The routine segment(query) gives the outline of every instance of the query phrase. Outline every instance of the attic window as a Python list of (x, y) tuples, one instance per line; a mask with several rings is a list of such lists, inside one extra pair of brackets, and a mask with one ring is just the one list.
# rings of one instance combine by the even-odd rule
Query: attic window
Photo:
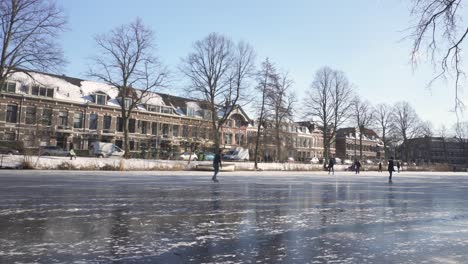
[(102, 93), (96, 93), (95, 96), (95, 103), (99, 105), (106, 105), (107, 103), (107, 95)]
[(54, 89), (52, 88), (47, 88), (35, 85), (36, 86), (32, 86), (31, 93), (31, 95), (46, 97), (54, 98), (53, 97), (54, 93)]
[(173, 113), (171, 108), (169, 107), (161, 107), (161, 111), (162, 113), (171, 114)]
[(192, 117), (196, 116), (195, 115), (195, 109), (190, 107), (188, 107), (187, 110), (187, 116)]
[(152, 105), (147, 104), (146, 107), (148, 111), (156, 112), (160, 112), (160, 106)]
[(2, 91), (4, 92), (15, 93), (16, 91), (16, 83), (14, 82), (6, 82), (3, 84)]

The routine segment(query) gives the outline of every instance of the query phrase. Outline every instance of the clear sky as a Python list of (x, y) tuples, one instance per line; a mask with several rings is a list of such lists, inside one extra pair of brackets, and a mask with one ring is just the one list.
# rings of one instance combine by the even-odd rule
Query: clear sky
[[(429, 89), (426, 86), (434, 73), (431, 64), (422, 65), (415, 69), (409, 64), (411, 41), (402, 39), (410, 33), (406, 30), (411, 24), (409, 13), (409, 1), (399, 0), (335, 0), (325, 1), (291, 0), (287, 1), (265, 0), (243, 0), (231, 1), (209, 0), (173, 0), (169, 1), (143, 0), (126, 1), (120, 0), (64, 0), (60, 2), (69, 19), (68, 30), (61, 38), (66, 57), (69, 63), (64, 70), (65, 75), (85, 78), (90, 56), (96, 54), (96, 48), (93, 38), (96, 34), (105, 33), (117, 26), (131, 22), (138, 16), (155, 31), (157, 37), (158, 55), (176, 77), (184, 78), (176, 71), (181, 59), (188, 54), (194, 41), (204, 38), (211, 32), (222, 33), (236, 41), (241, 40), (249, 42), (257, 52), (257, 63), (268, 56), (279, 68), (288, 71), (294, 82), (294, 88), (299, 98), (303, 97), (305, 90), (309, 88), (316, 70), (323, 66), (329, 66), (343, 71), (354, 85), (358, 94), (374, 104), (384, 102), (393, 103), (402, 100), (408, 101), (416, 110), (422, 119), (431, 121), (436, 130), (442, 123), (450, 128), (457, 118), (450, 111), (453, 107), (454, 90), (450, 83), (438, 82)], [(176, 80), (173, 84), (176, 88), (182, 86)]]

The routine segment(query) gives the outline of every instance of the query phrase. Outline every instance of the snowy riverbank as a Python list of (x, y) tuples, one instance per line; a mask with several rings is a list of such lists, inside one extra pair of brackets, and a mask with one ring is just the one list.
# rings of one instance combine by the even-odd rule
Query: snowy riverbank
[[(69, 170), (109, 170), (130, 171), (134, 170), (139, 171), (152, 171), (150, 170), (169, 171), (198, 170), (197, 168), (204, 170), (211, 168), (212, 161), (194, 161), (170, 160), (138, 159), (106, 158), (82, 157), (71, 160), (67, 157), (37, 156), (7, 155), (0, 155), (0, 168), (15, 169)], [(322, 164), (286, 163), (258, 163), (259, 170), (268, 171), (323, 171)], [(232, 168), (236, 171), (250, 171), (254, 170), (254, 162), (224, 162), (226, 168)], [(412, 167), (405, 167), (404, 170), (419, 171), (452, 171), (449, 167), (443, 168), (433, 167), (420, 167), (414, 166)], [(349, 165), (335, 165), (335, 171), (343, 171), (347, 170)], [(362, 170), (377, 171), (377, 165), (365, 165)]]

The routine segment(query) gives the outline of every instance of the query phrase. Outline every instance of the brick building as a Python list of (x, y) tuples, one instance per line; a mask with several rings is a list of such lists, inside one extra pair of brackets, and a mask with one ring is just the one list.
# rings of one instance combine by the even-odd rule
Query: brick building
[[(420, 164), (446, 163), (451, 164), (468, 164), (468, 139), (433, 137), (425, 137), (410, 139), (408, 141), (409, 150), (408, 151), (408, 161)], [(402, 158), (406, 152), (402, 145), (400, 149)]]
[[(63, 76), (43, 73), (31, 72), (33, 79), (24, 73), (16, 73), (3, 85), (0, 97), (0, 139), (6, 141), (22, 141), (25, 147), (37, 147), (43, 145), (56, 145), (67, 149), (72, 142), (76, 149), (86, 150), (92, 141), (111, 142), (121, 146), (123, 141), (123, 124), (121, 116), (118, 89), (106, 84)], [(159, 153), (175, 153), (195, 144), (200, 148), (211, 148), (213, 143), (213, 136), (211, 126), (211, 112), (204, 107), (202, 102), (160, 93), (152, 93), (134, 111), (129, 122), (129, 143), (131, 151), (154, 150)], [(246, 145), (247, 129), (250, 119), (241, 108), (237, 107), (230, 115), (230, 119), (223, 128), (220, 135), (222, 140), (223, 146), (227, 148)]]
[[(345, 159), (352, 160), (359, 159), (360, 153), (359, 130), (353, 127), (349, 127), (347, 128), (342, 128), (337, 131), (335, 140), (336, 144), (336, 156), (341, 159)], [(384, 159), (384, 154), (383, 143), (376, 133), (370, 129), (365, 129), (362, 139), (363, 150), (362, 157), (363, 160), (377, 160)]]

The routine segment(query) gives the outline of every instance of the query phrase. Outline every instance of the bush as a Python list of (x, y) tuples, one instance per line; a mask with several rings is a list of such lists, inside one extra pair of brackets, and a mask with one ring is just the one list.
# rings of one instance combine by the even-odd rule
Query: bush
[(61, 170), (75, 170), (78, 168), (70, 162), (65, 162), (65, 161), (63, 162), (62, 163), (58, 165), (56, 169)]

